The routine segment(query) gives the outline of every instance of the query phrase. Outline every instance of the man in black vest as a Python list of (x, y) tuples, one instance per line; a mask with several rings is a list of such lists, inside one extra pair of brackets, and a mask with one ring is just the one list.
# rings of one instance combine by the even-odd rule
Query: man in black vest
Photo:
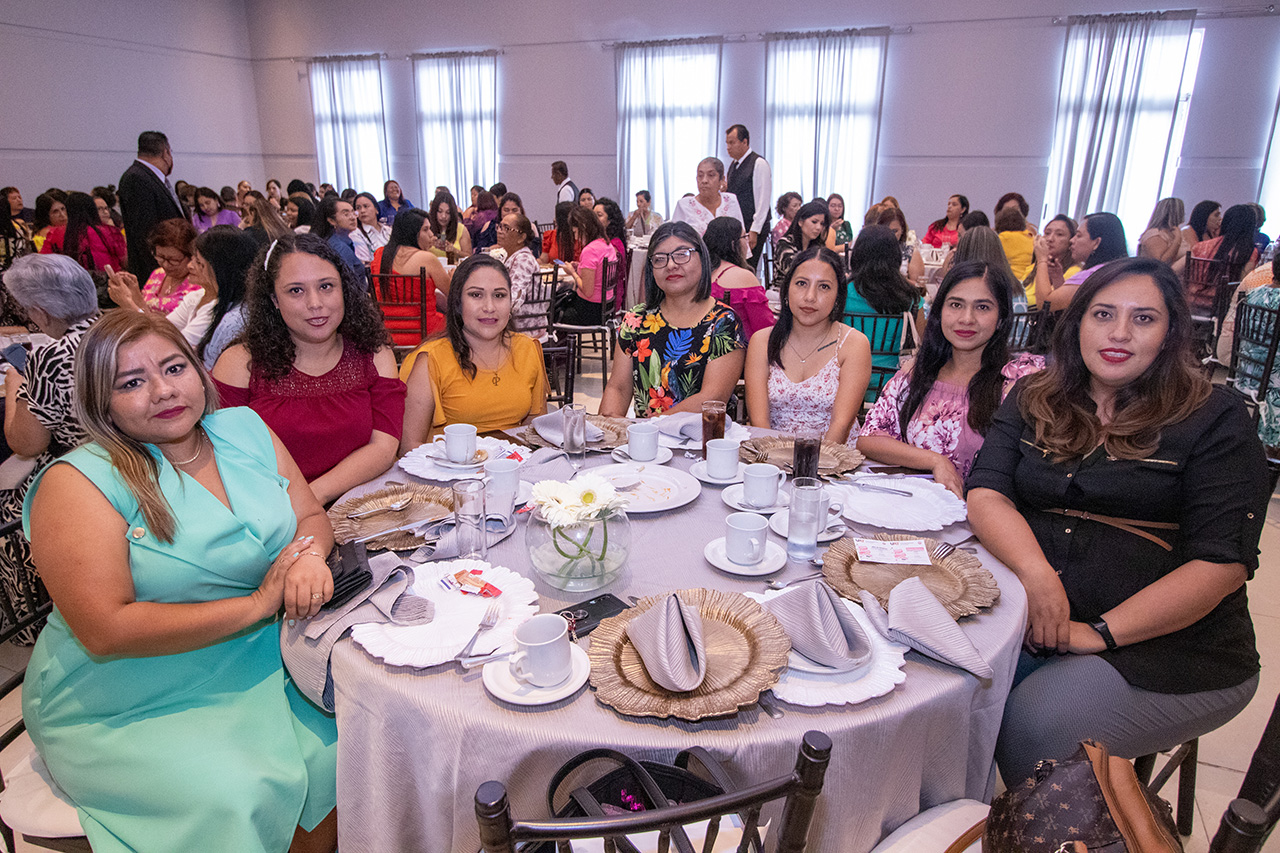
[(771, 169), (767, 161), (751, 149), (748, 129), (743, 124), (735, 124), (726, 131), (726, 147), (732, 161), (727, 174), (727, 190), (738, 199), (752, 252), (748, 262), (753, 270), (757, 268), (767, 236), (770, 222), (772, 187)]
[(165, 219), (186, 218), (186, 214), (168, 178), (173, 168), (172, 150), (164, 133), (148, 131), (139, 135), (137, 158), (122, 175), (119, 184), (118, 195), (127, 241), (129, 269), (143, 283), (158, 265), (147, 241), (153, 227)]

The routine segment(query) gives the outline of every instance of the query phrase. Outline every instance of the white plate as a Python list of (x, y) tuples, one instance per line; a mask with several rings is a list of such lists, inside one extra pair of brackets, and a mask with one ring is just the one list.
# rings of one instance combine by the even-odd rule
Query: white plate
[(707, 474), (705, 460), (700, 460), (692, 464), (689, 472), (700, 481), (712, 485), (728, 485), (742, 482), (746, 463), (739, 462), (735, 475), (729, 478), (713, 478)]
[(743, 502), (743, 498), (745, 486), (741, 483), (730, 486), (722, 491), (721, 496), (723, 502), (730, 507), (740, 511), (750, 512), (768, 515), (789, 506), (789, 495), (784, 489), (780, 488), (777, 495), (776, 502), (773, 506), (763, 507), (754, 507)]
[(385, 623), (361, 623), (352, 628), (353, 639), (372, 656), (388, 664), (423, 668), (452, 661), (460, 653), (475, 631), (491, 600), (440, 587), (439, 578), (460, 570), (483, 569), (485, 579), (503, 591), (496, 600), (502, 605), (498, 625), (480, 635), (472, 651), (475, 655), (489, 654), (503, 647), (513, 647), (514, 628), (537, 612), (538, 597), (533, 582), (510, 569), (476, 560), (453, 560), (427, 563), (414, 567), (415, 580), (409, 589), (415, 594), (433, 601), (436, 607), (435, 617), (429, 624), (408, 626)]
[[(811, 707), (844, 704), (857, 704), (889, 693), (907, 677), (903, 669), (907, 647), (890, 641), (877, 632), (860, 606), (842, 598), (841, 602), (859, 622), (868, 638), (872, 649), (871, 661), (848, 672), (834, 672), (813, 662), (793, 651), (789, 655), (787, 668), (782, 671), (778, 682), (772, 689), (777, 698), (790, 704)], [(763, 601), (778, 595), (784, 591), (770, 591), (762, 594), (747, 592), (747, 596), (757, 601)]]
[[(789, 510), (784, 509), (773, 514), (770, 518), (769, 527), (776, 534), (785, 539), (788, 534)], [(838, 520), (836, 516), (831, 516), (827, 528), (820, 532), (816, 542), (822, 544), (832, 542), (842, 537), (848, 531), (840, 529), (831, 530), (831, 523)]]
[[(483, 476), (482, 465), (459, 467), (436, 458), (433, 453), (434, 445), (429, 443), (415, 448), (404, 455), (398, 462), (399, 467), (411, 475), (433, 481), (444, 482), (461, 479), (475, 478)], [(503, 458), (514, 451), (522, 460), (528, 456), (530, 450), (507, 441), (486, 436), (477, 439), (477, 449), (485, 449), (489, 454), (486, 461)]]
[(639, 478), (640, 482), (628, 491), (622, 492), (630, 500), (626, 510), (629, 515), (658, 512), (681, 507), (695, 500), (701, 491), (701, 486), (695, 478), (681, 470), (648, 463), (627, 463), (601, 466), (588, 469), (590, 473), (601, 475), (611, 482), (632, 483)]
[(585, 684), (590, 674), (590, 663), (586, 651), (575, 643), (570, 643), (571, 667), (570, 675), (560, 684), (547, 687), (538, 687), (518, 681), (510, 673), (509, 661), (505, 659), (487, 663), (482, 670), (482, 681), (486, 689), (492, 696), (510, 703), (529, 706), (556, 702), (573, 694)]
[(533, 484), (528, 481), (520, 480), (517, 495), (515, 503), (517, 507), (526, 504), (532, 498)]
[(616, 461), (620, 463), (650, 464), (663, 465), (670, 461), (673, 457), (673, 451), (668, 447), (659, 445), (654, 459), (643, 462), (636, 462), (627, 455), (625, 445), (621, 447), (615, 448), (611, 451), (611, 457)]
[(720, 537), (707, 544), (704, 549), (704, 557), (715, 567), (727, 573), (741, 576), (752, 577), (770, 574), (779, 570), (785, 566), (787, 559), (785, 549), (771, 541), (766, 541), (765, 555), (761, 562), (752, 566), (738, 564), (731, 561), (726, 554), (724, 537)]
[(910, 497), (859, 488), (851, 485), (837, 484), (828, 487), (843, 504), (843, 514), (849, 521), (885, 528), (902, 529), (910, 531), (936, 531), (956, 522), (965, 520), (967, 516), (965, 503), (941, 485), (933, 481), (916, 478), (899, 478), (887, 479), (879, 475), (866, 475), (854, 478), (869, 481), (912, 493)]

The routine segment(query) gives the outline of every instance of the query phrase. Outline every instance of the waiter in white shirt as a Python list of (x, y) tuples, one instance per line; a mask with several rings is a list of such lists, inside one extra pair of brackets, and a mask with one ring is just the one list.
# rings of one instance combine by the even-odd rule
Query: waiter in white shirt
[(757, 268), (764, 246), (763, 235), (767, 235), (771, 216), (772, 181), (771, 168), (767, 161), (751, 149), (749, 131), (743, 124), (735, 124), (726, 131), (726, 147), (731, 160), (727, 177), (727, 191), (736, 197), (745, 223), (752, 254), (749, 263), (753, 270)]
[(567, 201), (573, 203), (577, 203), (579, 191), (577, 185), (569, 179), (569, 173), (567, 165), (564, 161), (558, 160), (551, 163), (551, 177), (556, 186), (556, 203)]

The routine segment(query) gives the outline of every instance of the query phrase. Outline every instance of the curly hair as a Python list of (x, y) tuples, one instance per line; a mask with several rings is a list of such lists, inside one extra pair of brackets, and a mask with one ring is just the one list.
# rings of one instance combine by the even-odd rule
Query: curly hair
[(327, 242), (309, 234), (283, 236), (260, 252), (251, 268), (246, 299), (247, 313), (244, 336), (253, 369), (269, 380), (279, 380), (292, 369), (296, 352), (293, 339), (273, 299), (283, 258), (295, 253), (310, 254), (330, 263), (338, 273), (342, 282), (344, 317), (335, 332), (361, 353), (373, 354), (383, 347), (391, 345), (391, 338), (374, 303), (368, 298), (363, 284)]

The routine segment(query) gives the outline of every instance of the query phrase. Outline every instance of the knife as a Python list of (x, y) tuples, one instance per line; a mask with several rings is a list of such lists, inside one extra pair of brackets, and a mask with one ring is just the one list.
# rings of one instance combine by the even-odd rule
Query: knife
[(356, 544), (365, 543), (389, 534), (410, 530), (453, 517), (452, 511), (447, 513), (424, 519), (420, 519), (359, 537), (353, 540)]

